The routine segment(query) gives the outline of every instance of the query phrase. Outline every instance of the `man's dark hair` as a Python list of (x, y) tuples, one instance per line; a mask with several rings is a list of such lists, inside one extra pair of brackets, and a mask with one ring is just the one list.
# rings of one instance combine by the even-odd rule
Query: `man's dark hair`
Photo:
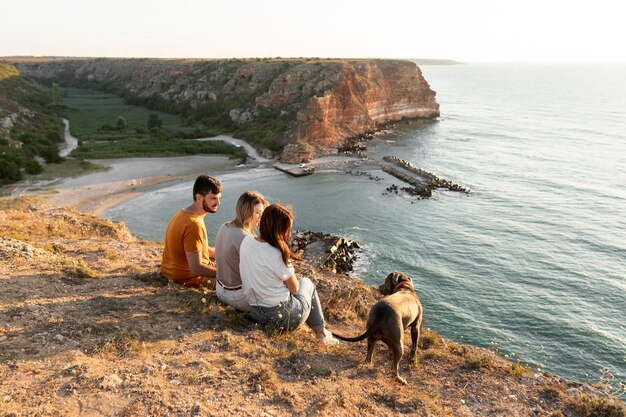
[(195, 181), (193, 189), (193, 200), (195, 201), (196, 194), (200, 194), (204, 196), (209, 193), (218, 194), (222, 192), (222, 187), (219, 181), (207, 175), (199, 175)]

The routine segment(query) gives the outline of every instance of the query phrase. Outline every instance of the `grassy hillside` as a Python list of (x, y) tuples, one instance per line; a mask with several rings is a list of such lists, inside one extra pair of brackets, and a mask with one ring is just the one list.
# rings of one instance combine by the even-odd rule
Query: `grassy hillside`
[(43, 170), (36, 158), (41, 158), (50, 163), (61, 162), (58, 152), (58, 143), (63, 141), (63, 125), (52, 109), (55, 102), (55, 94), (53, 89), (44, 88), (37, 83), (20, 75), (19, 71), (13, 66), (0, 62), (0, 185), (20, 180), (26, 174), (36, 174)]
[[(546, 373), (532, 374), (523, 363), (507, 361), (491, 351), (442, 339), (436, 332), (425, 329), (415, 362), (404, 358), (399, 369), (409, 384), (401, 385), (394, 379), (386, 347), (380, 343), (376, 349), (372, 365), (362, 364), (367, 343), (343, 343), (330, 348), (316, 342), (309, 328), (283, 334), (255, 324), (248, 316), (218, 302), (213, 291), (186, 288), (168, 283), (157, 272), (163, 245), (135, 239), (123, 225), (72, 210), (52, 207), (29, 196), (16, 199), (0, 199), (0, 412), (0, 416), (99, 415), (134, 416), (390, 416), (405, 415), (429, 417), (477, 416), (624, 417), (625, 408), (606, 384), (583, 384)], [(376, 299), (376, 290), (345, 274), (334, 274), (299, 264), (297, 274), (310, 276), (316, 283), (329, 327), (346, 335), (356, 335), (364, 329), (367, 312)], [(405, 334), (405, 353), (411, 343)]]

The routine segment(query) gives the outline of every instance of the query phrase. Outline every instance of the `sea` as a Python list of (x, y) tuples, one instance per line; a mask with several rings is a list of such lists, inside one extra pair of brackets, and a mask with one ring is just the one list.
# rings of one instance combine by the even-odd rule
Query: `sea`
[[(417, 166), (472, 190), (469, 195), (438, 189), (432, 198), (422, 200), (385, 191), (391, 184), (404, 185), (378, 169), (367, 169), (367, 175), (353, 175), (341, 169), (324, 170), (308, 177), (292, 178), (268, 166), (219, 175), (225, 189), (218, 213), (205, 216), (209, 238), (212, 242), (219, 225), (233, 217), (235, 202), (244, 190), (258, 190), (271, 200), (292, 205), (295, 213), (295, 229), (331, 233), (352, 239), (362, 245), (353, 277), (376, 286), (393, 270), (410, 274), (425, 310), (425, 325), (451, 340), (492, 349), (539, 372), (546, 371), (582, 381), (598, 382), (603, 370), (622, 382), (626, 377), (626, 63), (495, 64), (482, 63), (420, 67), (441, 106), (440, 120), (400, 123), (379, 134), (367, 143), (367, 154), (372, 160), (395, 154)], [(136, 236), (161, 241), (171, 214), (191, 202), (191, 182), (186, 181), (142, 195), (106, 212), (107, 217), (125, 222)]]

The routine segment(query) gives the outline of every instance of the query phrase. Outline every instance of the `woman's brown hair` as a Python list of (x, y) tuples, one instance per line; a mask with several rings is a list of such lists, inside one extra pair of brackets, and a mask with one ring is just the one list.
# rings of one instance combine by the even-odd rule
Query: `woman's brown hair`
[(291, 233), (293, 221), (293, 216), (290, 210), (276, 202), (268, 207), (263, 212), (260, 223), (260, 238), (281, 251), (282, 258), (285, 265), (289, 266), (290, 261), (301, 261), (301, 259), (289, 249), (288, 243)]

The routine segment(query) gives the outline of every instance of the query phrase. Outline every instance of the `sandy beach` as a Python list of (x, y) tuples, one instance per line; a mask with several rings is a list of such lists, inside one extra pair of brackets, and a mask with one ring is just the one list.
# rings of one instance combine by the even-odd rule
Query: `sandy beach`
[(223, 156), (196, 155), (192, 156), (159, 158), (136, 158), (101, 160), (93, 161), (110, 168), (106, 171), (98, 172), (75, 178), (65, 179), (51, 187), (42, 187), (42, 193), (51, 192), (49, 203), (61, 207), (70, 207), (83, 211), (99, 215), (105, 210), (147, 192), (175, 182), (188, 180), (202, 174), (213, 175), (219, 173), (235, 171), (241, 169), (249, 169), (249, 166), (237, 166), (238, 160), (231, 160)]
[[(239, 160), (231, 160), (227, 156), (207, 155), (198, 155), (175, 157), (102, 159), (90, 161), (109, 168), (105, 171), (101, 171), (78, 177), (31, 183), (17, 184), (13, 189), (13, 194), (20, 194), (33, 191), (49, 196), (49, 203), (59, 207), (69, 207), (100, 216), (105, 210), (139, 196), (143, 193), (160, 188), (175, 182), (192, 179), (202, 174), (212, 175), (263, 166), (271, 161), (260, 156), (253, 147), (244, 141), (227, 135), (220, 135), (215, 137), (197, 139), (209, 141), (222, 141), (244, 148), (249, 156), (247, 165), (239, 165)], [(77, 147), (78, 140), (70, 134), (68, 119), (62, 119), (65, 126), (64, 135), (66, 143), (62, 145), (60, 152), (61, 156), (66, 156)]]

